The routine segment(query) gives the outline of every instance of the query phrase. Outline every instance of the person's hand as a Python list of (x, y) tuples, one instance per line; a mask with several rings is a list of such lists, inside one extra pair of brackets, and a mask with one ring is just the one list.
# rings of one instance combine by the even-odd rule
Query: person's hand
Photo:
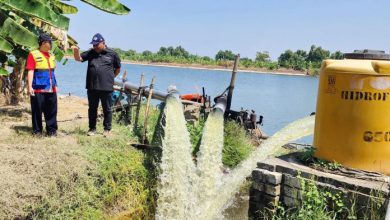
[(74, 51), (72, 52), (77, 52), (75, 53), (79, 52), (79, 47), (77, 45), (73, 45), (72, 47), (71, 45), (71, 49)]
[(29, 87), (28, 92), (29, 95), (31, 96), (35, 96), (34, 89), (31, 87)]

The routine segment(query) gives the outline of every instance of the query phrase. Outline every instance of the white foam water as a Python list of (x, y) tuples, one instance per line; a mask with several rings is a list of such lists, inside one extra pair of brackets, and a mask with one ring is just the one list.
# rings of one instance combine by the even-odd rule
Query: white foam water
[(182, 105), (178, 99), (174, 97), (168, 97), (164, 111), (166, 121), (164, 130), (165, 136), (162, 142), (163, 151), (162, 160), (160, 165), (162, 172), (159, 178), (158, 194), (159, 194), (157, 211), (156, 216), (157, 219), (206, 219), (223, 219), (222, 212), (232, 201), (240, 186), (250, 174), (252, 170), (256, 168), (257, 162), (265, 159), (276, 151), (281, 146), (287, 143), (308, 135), (312, 134), (314, 129), (314, 117), (309, 117), (295, 121), (278, 132), (266, 141), (257, 149), (251, 154), (249, 158), (240, 164), (228, 175), (223, 175), (221, 171), (222, 165), (223, 130), (223, 115), (222, 111), (216, 110), (210, 113), (206, 122), (202, 136), (200, 150), (197, 156), (197, 167), (192, 158), (192, 148), (183, 113)]

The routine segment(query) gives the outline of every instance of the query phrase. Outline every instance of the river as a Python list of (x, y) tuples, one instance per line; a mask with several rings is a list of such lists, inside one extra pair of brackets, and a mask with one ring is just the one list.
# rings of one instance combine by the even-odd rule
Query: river
[[(260, 73), (243, 72), (239, 71), (237, 75), (235, 87), (232, 102), (232, 110), (238, 110), (242, 108), (251, 110), (255, 110), (258, 115), (264, 115), (264, 120), (262, 129), (270, 136), (289, 123), (297, 119), (310, 115), (310, 113), (315, 111), (316, 99), (318, 83), (318, 78), (301, 76)], [(141, 73), (145, 73), (145, 83), (149, 84), (153, 76), (156, 76), (155, 89), (165, 91), (169, 85), (176, 85), (181, 94), (189, 93), (202, 92), (202, 87), (205, 87), (206, 93), (212, 97), (219, 95), (226, 89), (230, 82), (231, 72), (226, 71), (168, 67), (128, 64), (122, 64), (122, 71), (127, 70), (127, 77), (129, 81), (138, 84), (139, 82)], [(69, 60), (66, 65), (58, 64), (56, 75), (59, 86), (59, 93), (64, 94), (70, 93), (77, 96), (86, 97), (85, 83), (87, 64)], [(309, 137), (299, 141), (305, 143), (311, 143), (313, 137)]]

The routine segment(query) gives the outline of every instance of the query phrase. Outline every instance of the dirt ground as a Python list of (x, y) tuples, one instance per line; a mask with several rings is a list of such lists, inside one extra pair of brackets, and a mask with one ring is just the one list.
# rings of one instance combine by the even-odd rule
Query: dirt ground
[(73, 133), (79, 126), (87, 121), (87, 101), (78, 97), (64, 96), (59, 96), (58, 101), (58, 120), (59, 126), (58, 137), (52, 138), (46, 137), (40, 138), (36, 138), (31, 135), (31, 119), (29, 103), (27, 102), (23, 103), (19, 106), (5, 106), (0, 97), (0, 197), (0, 219), (17, 219), (27, 215), (29, 210), (39, 201), (46, 197), (52, 185), (64, 178), (76, 176), (85, 170), (90, 164), (81, 154), (80, 147)]

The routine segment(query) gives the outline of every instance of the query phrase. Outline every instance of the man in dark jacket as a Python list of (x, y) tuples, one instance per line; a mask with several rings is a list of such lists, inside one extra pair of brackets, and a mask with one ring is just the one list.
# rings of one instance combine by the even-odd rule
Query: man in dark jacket
[(78, 47), (72, 47), (75, 60), (83, 62), (88, 61), (88, 65), (86, 81), (86, 86), (88, 97), (89, 108), (88, 112), (89, 118), (89, 128), (88, 135), (91, 136), (96, 134), (96, 128), (97, 112), (99, 101), (100, 99), (103, 109), (104, 119), (103, 123), (104, 129), (103, 135), (107, 137), (110, 134), (112, 118), (111, 104), (111, 96), (113, 91), (114, 79), (120, 72), (121, 64), (121, 60), (116, 52), (106, 46), (104, 38), (101, 34), (98, 33), (93, 36), (91, 43), (93, 48), (84, 52), (80, 55)]

